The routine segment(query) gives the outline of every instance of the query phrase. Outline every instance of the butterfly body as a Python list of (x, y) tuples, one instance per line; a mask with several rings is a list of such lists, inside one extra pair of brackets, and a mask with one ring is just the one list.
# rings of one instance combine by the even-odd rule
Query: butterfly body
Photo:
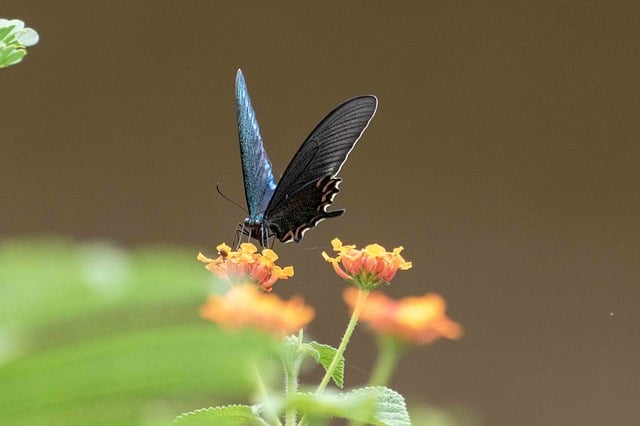
[(339, 105), (320, 122), (298, 149), (278, 183), (273, 176), (271, 163), (266, 154), (255, 115), (242, 72), (238, 70), (236, 78), (236, 95), (238, 127), (244, 183), (248, 209), (248, 216), (240, 226), (240, 233), (250, 239), (256, 240), (265, 247), (272, 236), (283, 242), (300, 242), (306, 232), (325, 219), (340, 216), (345, 210), (326, 211), (339, 191), (340, 178), (336, 176), (351, 151), (374, 115), (377, 107), (377, 99), (370, 95), (352, 98)]

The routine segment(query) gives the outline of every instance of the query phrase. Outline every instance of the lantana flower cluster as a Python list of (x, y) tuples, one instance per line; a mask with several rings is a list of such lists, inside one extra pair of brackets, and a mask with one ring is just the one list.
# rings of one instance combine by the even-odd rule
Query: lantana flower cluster
[(322, 255), (324, 259), (332, 264), (335, 271), (339, 276), (352, 283), (364, 290), (370, 290), (388, 285), (395, 276), (398, 270), (409, 270), (413, 263), (405, 261), (400, 254), (404, 247), (396, 247), (390, 252), (386, 251), (384, 247), (378, 244), (371, 244), (358, 251), (355, 245), (343, 245), (339, 239), (335, 238), (331, 243), (334, 251), (338, 252), (338, 256), (332, 258), (323, 251)]
[(275, 263), (278, 258), (277, 254), (271, 249), (265, 249), (259, 254), (256, 246), (250, 243), (242, 243), (237, 251), (233, 251), (230, 247), (223, 243), (216, 247), (219, 254), (218, 258), (212, 259), (207, 257), (199, 252), (197, 259), (206, 264), (206, 268), (219, 278), (224, 281), (232, 283), (238, 283), (251, 282), (261, 287), (266, 291), (270, 292), (274, 284), (281, 279), (287, 279), (295, 274), (292, 266), (282, 267), (276, 265)]
[(235, 251), (224, 243), (217, 246), (218, 258), (212, 259), (199, 252), (197, 259), (206, 264), (205, 268), (211, 272), (220, 280), (230, 285), (230, 289), (223, 295), (210, 295), (201, 310), (201, 316), (229, 329), (252, 327), (265, 331), (280, 337), (296, 332), (304, 327), (313, 319), (315, 312), (313, 308), (304, 304), (302, 297), (295, 297), (286, 301), (275, 295), (267, 294), (278, 280), (287, 279), (295, 274), (292, 266), (280, 267), (275, 263), (279, 256), (271, 249), (265, 249), (259, 254), (256, 246), (250, 243), (244, 243)]
[[(400, 300), (394, 300), (388, 297), (381, 292), (376, 291), (369, 294), (364, 307), (358, 320), (365, 323), (377, 334), (396, 338), (404, 342), (418, 344), (428, 344), (440, 338), (459, 339), (463, 333), (462, 326), (448, 318), (445, 313), (446, 303), (440, 295), (433, 293), (429, 293), (419, 297), (407, 297)], [(343, 298), (352, 311), (356, 304), (358, 289), (350, 287), (343, 292)]]
[(304, 300), (300, 297), (294, 297), (288, 301), (284, 301), (274, 294), (265, 294), (257, 286), (250, 284), (234, 285), (225, 295), (210, 295), (206, 303), (201, 309), (201, 317), (215, 322), (226, 328), (239, 329), (246, 327), (253, 327), (273, 334), (282, 337), (296, 332), (308, 324), (314, 318), (315, 310), (311, 307), (304, 304)]
[[(389, 284), (398, 271), (412, 269), (412, 263), (401, 256), (402, 246), (388, 251), (380, 244), (370, 244), (359, 250), (355, 245), (345, 245), (337, 238), (330, 243), (338, 256), (332, 257), (323, 252), (322, 257), (332, 265), (336, 274), (354, 286), (344, 290), (344, 300), (353, 312), (360, 300), (357, 320), (368, 324), (375, 333), (381, 336), (390, 336), (404, 342), (416, 344), (428, 344), (440, 338), (457, 339), (463, 335), (462, 326), (447, 317), (445, 300), (440, 296), (430, 292), (423, 296), (392, 300), (377, 290)], [(292, 266), (282, 267), (275, 264), (279, 257), (272, 249), (264, 249), (259, 253), (255, 245), (243, 242), (236, 251), (225, 244), (217, 245), (218, 257), (213, 260), (200, 253), (198, 259), (206, 264), (206, 268), (221, 280), (231, 285), (231, 289), (224, 295), (211, 295), (201, 310), (202, 316), (225, 327), (235, 329), (250, 326), (264, 330), (280, 336), (293, 333), (307, 325), (314, 317), (315, 311), (297, 296), (287, 302), (274, 295), (267, 294), (278, 280), (291, 278), (294, 273)]]
[[(357, 250), (355, 245), (345, 245), (337, 238), (332, 241), (332, 247), (339, 254), (334, 259), (323, 252), (323, 258), (332, 265), (337, 274), (355, 286), (345, 289), (343, 297), (352, 312), (356, 309), (359, 300), (365, 300), (360, 308), (358, 320), (367, 323), (375, 333), (384, 336), (391, 336), (405, 342), (417, 344), (428, 344), (440, 338), (459, 339), (462, 335), (463, 331), (461, 326), (447, 317), (445, 313), (446, 304), (442, 297), (434, 293), (427, 294), (421, 297), (409, 297), (396, 301), (389, 298), (379, 291), (371, 291), (389, 284), (399, 270), (409, 270), (413, 264), (404, 259), (400, 254), (403, 249), (401, 246), (388, 251), (378, 244), (367, 245), (364, 249)], [(366, 297), (362, 297), (362, 292), (367, 292)]]

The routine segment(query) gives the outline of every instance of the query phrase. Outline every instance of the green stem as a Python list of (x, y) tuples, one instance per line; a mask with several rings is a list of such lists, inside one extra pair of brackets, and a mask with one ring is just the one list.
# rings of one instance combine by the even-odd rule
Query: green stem
[(369, 291), (360, 289), (358, 293), (358, 297), (351, 317), (349, 323), (334, 357), (317, 389), (316, 393), (321, 393), (326, 387), (332, 377), (334, 372), (340, 361), (353, 332), (357, 324), (358, 319), (364, 307)]
[[(254, 364), (254, 368), (256, 379), (257, 389), (260, 396), (260, 400), (266, 401), (268, 397), (268, 392), (260, 374), (258, 367)], [(273, 415), (267, 414), (270, 419), (272, 425), (283, 426), (280, 420), (277, 416)]]
[[(282, 360), (286, 380), (285, 385), (286, 399), (290, 402), (295, 398), (299, 385), (298, 379), (301, 363), (304, 357), (301, 355), (300, 350), (303, 345), (304, 331), (302, 328), (299, 332), (294, 345), (296, 349), (292, 349), (292, 343), (287, 345), (288, 349), (286, 355)], [(285, 422), (286, 426), (296, 426), (297, 412), (294, 405), (289, 404), (290, 406), (286, 409), (285, 416)]]
[[(331, 363), (327, 369), (323, 378), (316, 391), (319, 395), (326, 387), (331, 379), (336, 368), (340, 361), (357, 323), (359, 317), (364, 307), (367, 298), (369, 294), (368, 290), (359, 289), (357, 301), (353, 312), (340, 344)], [(298, 426), (302, 426), (306, 425), (307, 417), (306, 415), (301, 418)]]
[(380, 336), (378, 342), (378, 356), (370, 379), (368, 383), (369, 386), (383, 386), (387, 385), (393, 372), (394, 372), (399, 357), (401, 353), (401, 343), (392, 337), (386, 336)]
[[(291, 401), (294, 397), (298, 389), (298, 383), (299, 363), (296, 359), (291, 367), (285, 368), (286, 380), (286, 388), (287, 400)], [(295, 408), (288, 408), (286, 411), (286, 415), (285, 422), (286, 426), (295, 426), (296, 422), (297, 413)]]
[(268, 396), (268, 393), (261, 376), (258, 368), (255, 364), (254, 367), (254, 371), (256, 378), (257, 391), (261, 398)]

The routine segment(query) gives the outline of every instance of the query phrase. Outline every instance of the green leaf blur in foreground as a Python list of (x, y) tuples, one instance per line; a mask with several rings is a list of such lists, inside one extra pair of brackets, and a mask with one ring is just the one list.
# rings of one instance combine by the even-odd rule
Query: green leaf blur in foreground
[(199, 317), (198, 312), (213, 278), (195, 259), (196, 250), (161, 247), (127, 250), (105, 243), (78, 244), (67, 240), (0, 240), (0, 424), (16, 426), (42, 424), (49, 425), (147, 425), (166, 424), (179, 413), (236, 399), (253, 391), (254, 359), (267, 359), (272, 349), (265, 337), (256, 333), (226, 333)]
[(0, 19), (0, 68), (5, 67), (19, 63), (27, 53), (25, 47), (31, 46), (37, 43), (39, 39), (38, 33), (34, 30), (30, 28), (26, 28), (23, 21), (16, 19), (9, 20), (5, 19)]

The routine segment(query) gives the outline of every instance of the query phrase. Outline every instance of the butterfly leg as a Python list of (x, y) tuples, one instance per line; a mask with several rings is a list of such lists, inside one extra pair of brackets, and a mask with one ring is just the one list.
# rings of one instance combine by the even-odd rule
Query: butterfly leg
[(246, 228), (244, 223), (239, 223), (241, 224), (238, 224), (236, 229), (232, 247), (235, 249), (233, 250), (238, 250), (242, 242), (242, 236), (244, 235), (248, 235), (248, 232)]
[(263, 247), (267, 247), (271, 249), (273, 249), (274, 243), (275, 245), (276, 238), (275, 234), (271, 232), (265, 227), (262, 234), (263, 242)]

